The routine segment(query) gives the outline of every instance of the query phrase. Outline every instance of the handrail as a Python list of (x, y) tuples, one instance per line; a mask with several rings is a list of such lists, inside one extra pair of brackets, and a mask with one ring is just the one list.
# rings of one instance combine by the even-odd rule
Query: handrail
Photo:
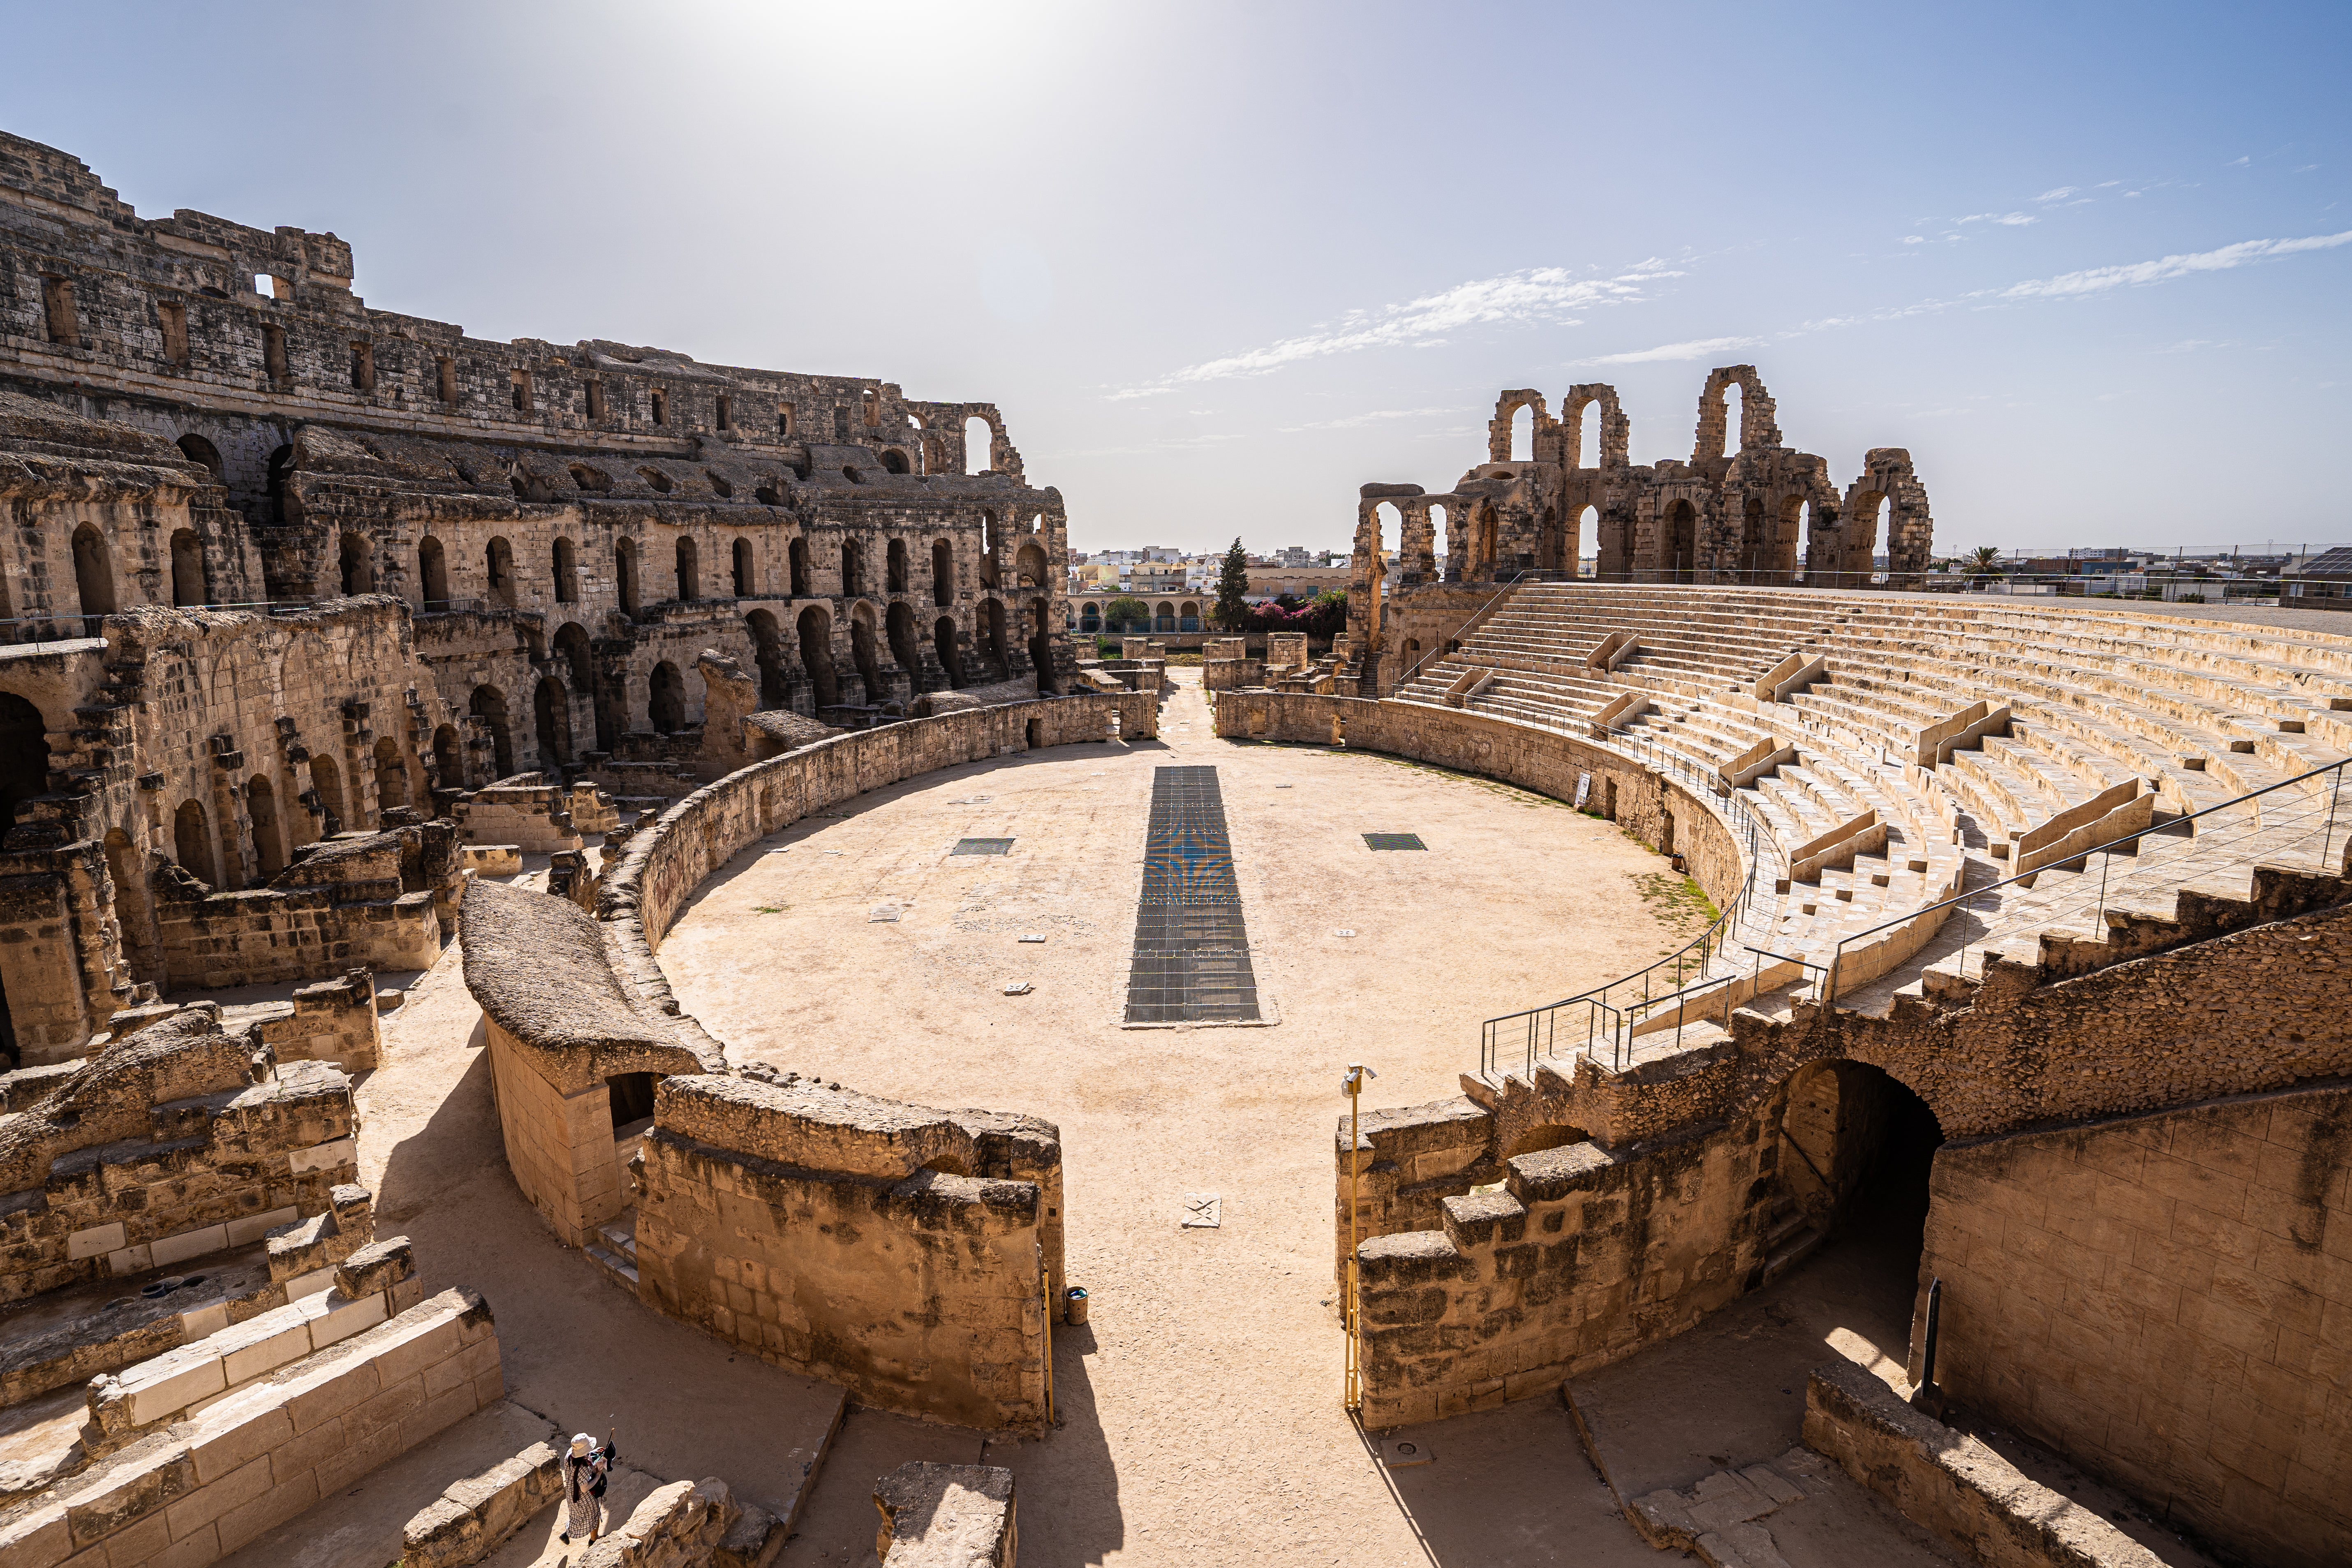
[[(1525, 1019), (1528, 1063), (1531, 1071), (1537, 1035), (1549, 1036), (1551, 1022), (1548, 1016), (1581, 1004), (1588, 1005), (1587, 1051), (1597, 1034), (1597, 1013), (1612, 1015), (1612, 1063), (1620, 1066), (1638, 1016), (1715, 984), (1705, 976), (1705, 967), (1730, 933), (1744, 924), (1753, 900), (1765, 846), (1773, 842), (1751, 806), (1735, 789), (1725, 796), (1736, 804), (1748, 853), (1748, 868), (1740, 889), (1708, 927), (1676, 951), (1601, 986), (1552, 1004), (1490, 1018), (1482, 1025), (1481, 1073), (1489, 1076), (1496, 1067), (1500, 1026)], [(1697, 787), (1692, 793), (1712, 795), (1715, 782), (1684, 758), (1628, 728), (1608, 726), (1598, 738), (1606, 745), (1618, 737), (1631, 758)], [(1649, 978), (1671, 964), (1675, 969), (1675, 989), (1654, 998), (1647, 994)], [(1641, 981), (1645, 992), (1641, 999), (1612, 1006), (1607, 1000), (1610, 991)], [(1687, 986), (1681, 984), (1682, 972), (1696, 949), (1702, 979)]]
[[(2069, 861), (2114, 850), (2117, 847), (2241, 805), (2254, 799), (2331, 773), (2336, 775), (2331, 795), (2328, 822), (2324, 833), (2319, 863), (2326, 865), (2327, 843), (2332, 837), (2336, 801), (2343, 780), (2343, 771), (2352, 761), (2350, 756), (2167, 822), (2162, 827), (2141, 828), (2066, 858)], [(1838, 972), (1846, 944), (1871, 936), (2048, 872), (2054, 867), (2047, 866), (1990, 883), (1840, 939), (1832, 949), (1824, 990), (1824, 1005), (1833, 1003)]]
[[(1466, 632), (1508, 594), (1536, 574), (1533, 569), (1521, 569), (1491, 597), (1456, 628), (1457, 632)], [(1412, 668), (1397, 679), (1394, 686), (1400, 689), (1433, 659), (1451, 656), (1443, 650), (1426, 650)]]

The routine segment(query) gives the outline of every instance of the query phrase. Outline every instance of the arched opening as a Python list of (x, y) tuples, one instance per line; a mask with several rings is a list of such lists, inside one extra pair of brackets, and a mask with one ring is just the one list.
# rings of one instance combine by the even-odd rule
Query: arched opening
[(294, 461), (294, 453), (290, 445), (281, 445), (271, 452), (267, 463), (265, 483), (268, 520), (273, 522), (285, 521), (286, 493)]
[(421, 540), (418, 548), (419, 578), (424, 609), (435, 611), (448, 609), (450, 595), (446, 552), (442, 542), (429, 535)]
[(96, 619), (117, 609), (110, 556), (104, 537), (93, 524), (83, 523), (72, 536), (71, 547), (80, 610), (89, 622), (89, 635), (98, 636)]
[(910, 466), (906, 455), (895, 447), (885, 449), (881, 455), (885, 470), (895, 475), (904, 475), (909, 473)]
[(979, 514), (980, 538), (979, 576), (981, 586), (985, 589), (996, 589), (1001, 585), (997, 555), (999, 536), (994, 514), (984, 511)]
[(372, 542), (364, 536), (351, 531), (341, 533), (339, 543), (339, 560), (341, 590), (343, 596), (372, 593), (374, 586), (374, 576)]
[(1448, 511), (1443, 503), (1430, 505), (1426, 511), (1428, 521), (1428, 542), (1432, 554), (1432, 561), (1416, 566), (1416, 571), (1424, 569), (1443, 574), (1450, 535)]
[(966, 677), (958, 649), (958, 633), (953, 618), (944, 616), (938, 618), (933, 629), (934, 651), (952, 688), (960, 689), (966, 684)]
[(886, 559), (887, 592), (893, 595), (908, 592), (908, 549), (904, 540), (893, 539), (888, 542)]
[(841, 549), (841, 592), (844, 597), (860, 597), (865, 592), (863, 568), (863, 552), (860, 542), (853, 539), (844, 539)]
[(610, 1118), (616, 1140), (636, 1131), (638, 1123), (649, 1121), (654, 1113), (655, 1088), (661, 1075), (649, 1072), (617, 1073), (606, 1080)]
[(469, 700), (469, 711), (487, 730), (491, 742), (493, 763), (493, 782), (511, 776), (515, 771), (507, 703), (500, 689), (485, 684), (475, 689)]
[(444, 723), (436, 730), (433, 742), (438, 788), (449, 791), (463, 790), (467, 784), (463, 762), (463, 744), (457, 726)]
[[(1794, 574), (1802, 551), (1811, 517), (1809, 502), (1802, 498), (1791, 496), (1784, 500), (1776, 537), (1770, 542), (1769, 569), (1779, 574)], [(1826, 565), (1834, 568), (1837, 563), (1830, 561)]]
[(1535, 418), (1533, 406), (1523, 403), (1514, 409), (1510, 416), (1510, 442), (1508, 449), (1510, 461), (1526, 462), (1534, 460), (1533, 443)]
[(931, 573), (934, 601), (937, 606), (945, 607), (952, 605), (955, 594), (955, 576), (952, 547), (949, 540), (941, 539), (934, 542), (931, 552)]
[(1722, 394), (1722, 405), (1724, 416), (1724, 435), (1722, 456), (1737, 456), (1743, 448), (1743, 390), (1738, 382), (1727, 384)]
[(1102, 625), (1099, 606), (1096, 601), (1088, 600), (1083, 604), (1080, 609), (1080, 630), (1088, 633), (1099, 633)]
[(1153, 631), (1160, 633), (1173, 633), (1176, 629), (1176, 617), (1172, 602), (1161, 601), (1157, 604), (1154, 613)]
[(1481, 580), (1494, 576), (1497, 558), (1499, 524), (1497, 511), (1490, 500), (1477, 502), (1473, 514), (1470, 544), (1471, 562), (1466, 575), (1470, 580)]
[(488, 596), (493, 605), (514, 608), (517, 602), (517, 589), (512, 550), (509, 542), (501, 535), (489, 540), (486, 547)]
[(824, 608), (814, 606), (804, 609), (798, 617), (797, 630), (802, 663), (811, 680), (817, 708), (838, 706), (840, 696), (832, 656), (830, 617)]
[(260, 878), (266, 881), (282, 870), (287, 863), (285, 841), (273, 784), (266, 775), (256, 774), (247, 784), (247, 805)]
[(379, 821), (384, 813), (407, 807), (411, 805), (408, 769), (398, 742), (389, 735), (377, 739), (373, 754)]
[(873, 622), (866, 613), (851, 616), (850, 626), (853, 659), (866, 690), (866, 699), (868, 703), (880, 703), (887, 699), (890, 691), (882, 678)]
[(333, 757), (321, 753), (312, 753), (308, 764), (312, 784), (312, 791), (324, 816), (321, 837), (329, 837), (343, 831), (349, 820), (346, 815), (340, 770)]
[(215, 445), (203, 437), (192, 434), (180, 437), (175, 444), (186, 458), (208, 468), (216, 483), (225, 477), (225, 466), (222, 457)]
[(1545, 1124), (1528, 1129), (1512, 1141), (1503, 1155), (1507, 1159), (1590, 1141), (1590, 1134), (1580, 1128), (1560, 1124)]
[(633, 616), (639, 612), (641, 601), (641, 587), (638, 565), (638, 549), (635, 540), (625, 538), (617, 542), (615, 547), (615, 574), (620, 602), (624, 612)]
[(1760, 494), (1749, 492), (1743, 501), (1738, 567), (1743, 580), (1751, 582), (1770, 569), (1772, 563), (1772, 541), (1767, 531), (1765, 503)]
[(177, 606), (201, 606), (208, 602), (201, 542), (194, 530), (181, 529), (173, 533), (170, 542), (173, 604)]
[(533, 690), (534, 719), (541, 766), (545, 769), (570, 764), (572, 759), (570, 733), (569, 699), (562, 683), (551, 677), (541, 677)]
[(1896, 1328), (1909, 1321), (1915, 1297), (1934, 1158), (1944, 1139), (1937, 1115), (1911, 1089), (1873, 1065), (1840, 1060), (1810, 1064), (1790, 1076), (1786, 1086), (1777, 1174), (1784, 1194), (1783, 1215), (1801, 1218), (1804, 1229), (1781, 1245), (1784, 1251), (1831, 1237), (1855, 1256), (1847, 1267), (1872, 1282), (1869, 1292), (1885, 1321)]
[(1571, 546), (1571, 559), (1568, 564), (1570, 571), (1579, 575), (1586, 574), (1582, 561), (1589, 555), (1595, 559), (1595, 570), (1600, 545), (1600, 515), (1597, 507), (1586, 506), (1577, 516), (1574, 533), (1570, 542)]
[[(1032, 631), (1029, 639), (1029, 653), (1041, 691), (1059, 690), (1054, 680), (1052, 654), (1050, 614), (1046, 598), (1041, 596), (1031, 603)], [(1192, 629), (1197, 629), (1197, 614)], [(1197, 612), (1197, 605), (1187, 607)]]
[(1186, 601), (1178, 606), (1178, 630), (1181, 633), (1192, 633), (1202, 630), (1199, 603), (1192, 601)]
[(1695, 559), (1696, 513), (1689, 500), (1678, 500), (1670, 504), (1662, 531), (1660, 565), (1666, 574), (1666, 580), (1678, 582), (1688, 581)]
[(218, 887), (218, 874), (213, 853), (209, 826), (202, 803), (190, 798), (179, 806), (174, 817), (175, 858), (181, 866), (209, 888)]
[(1596, 469), (1601, 466), (1603, 406), (1598, 399), (1587, 400), (1580, 412), (1578, 448), (1575, 458), (1578, 468)]
[(734, 595), (737, 598), (754, 596), (758, 591), (753, 546), (750, 539), (739, 537), (732, 545), (732, 579)]
[(115, 914), (125, 956), (134, 982), (161, 983), (165, 977), (152, 911), (152, 896), (144, 868), (145, 858), (120, 827), (110, 830), (102, 844), (113, 889)]
[(991, 468), (992, 458), (992, 431), (986, 419), (975, 416), (964, 421), (965, 458), (963, 471), (971, 475), (980, 474)]
[(555, 599), (560, 603), (576, 603), (579, 599), (579, 590), (576, 545), (569, 537), (559, 536), (553, 542), (552, 558)]
[(756, 609), (746, 617), (747, 627), (752, 639), (760, 681), (760, 702), (762, 709), (781, 709), (788, 704), (789, 693), (780, 626), (772, 613)]
[(695, 541), (689, 536), (681, 535), (676, 542), (676, 597), (681, 602), (689, 602), (698, 599), (698, 553)]
[(1015, 588), (1024, 590), (1046, 588), (1046, 558), (1044, 551), (1034, 540), (1024, 543), (1015, 555)]
[(809, 543), (805, 538), (795, 538), (790, 542), (788, 552), (791, 598), (799, 599), (812, 596), (810, 584), (811, 572)]
[(893, 660), (908, 674), (914, 688), (920, 687), (920, 660), (915, 618), (911, 607), (902, 601), (894, 601), (888, 608), (886, 631)]
[(997, 680), (1008, 679), (1010, 672), (1007, 660), (1003, 606), (1001, 601), (992, 598), (985, 601), (982, 609), (983, 646), (990, 668)]
[(1034, 750), (1042, 747), (1044, 743), (1042, 720), (1032, 718), (1025, 723), (1024, 739), (1027, 747)]
[(0, 693), (0, 837), (15, 823), (19, 809), (25, 801), (48, 793), (47, 773), (50, 752), (45, 721), (38, 709), (27, 699), (12, 693)]

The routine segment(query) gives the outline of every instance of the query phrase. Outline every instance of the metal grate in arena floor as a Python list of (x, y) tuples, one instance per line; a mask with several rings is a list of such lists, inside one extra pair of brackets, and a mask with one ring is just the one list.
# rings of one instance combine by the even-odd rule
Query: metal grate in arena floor
[(1125, 1016), (1128, 1023), (1256, 1022), (1261, 1016), (1215, 767), (1171, 766), (1156, 768)]

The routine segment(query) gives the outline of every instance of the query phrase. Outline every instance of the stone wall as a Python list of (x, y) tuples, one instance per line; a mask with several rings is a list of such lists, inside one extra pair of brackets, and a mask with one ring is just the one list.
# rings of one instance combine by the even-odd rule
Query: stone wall
[(1034, 1430), (1044, 1427), (1047, 1305), (1059, 1297), (1062, 1230), (1058, 1134), (1033, 1119), (926, 1110), (786, 1077), (777, 1080), (716, 1076), (665, 1078), (656, 1089), (655, 1126), (643, 1143), (635, 1235), (641, 1293), (649, 1303), (791, 1370), (843, 1384), (866, 1403), (961, 1426)]
[(48, 1566), (75, 1558), (125, 1568), (153, 1563), (178, 1568), (202, 1568), (317, 1504), (349, 1489), (360, 1478), (504, 1395), (498, 1343), (488, 1308), (479, 1296), (452, 1289), (227, 1396), (97, 1463), (64, 1484), (0, 1510), (0, 1561)]
[(1955, 1399), (2043, 1443), (2254, 1562), (2305, 1568), (2352, 1559), (2352, 1089), (2339, 1083), (2232, 1098), (2113, 1121), (1948, 1143), (1937, 1159), (1922, 1275), (1944, 1282), (1936, 1378)]
[(916, 1460), (877, 1479), (873, 1499), (884, 1521), (877, 1537), (876, 1556), (884, 1568), (1014, 1568), (1017, 1554), (1016, 1480), (1013, 1471), (1000, 1467), (955, 1465)]

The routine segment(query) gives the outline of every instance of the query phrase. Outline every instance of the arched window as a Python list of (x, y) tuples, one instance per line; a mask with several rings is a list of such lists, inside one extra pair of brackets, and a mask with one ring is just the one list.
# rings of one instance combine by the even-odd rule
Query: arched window
[(761, 705), (764, 710), (786, 707), (789, 695), (780, 624), (773, 614), (764, 609), (752, 611), (745, 619), (751, 637), (760, 675)]
[(462, 742), (456, 725), (443, 724), (436, 730), (433, 743), (438, 788), (452, 791), (466, 787)]
[(1587, 506), (1577, 515), (1575, 537), (1571, 540), (1577, 557), (1570, 569), (1580, 574), (1583, 574), (1581, 561), (1588, 554), (1597, 557), (1600, 546), (1599, 530), (1600, 517), (1596, 507)]
[(485, 550), (488, 584), (488, 596), (494, 605), (513, 608), (517, 602), (517, 588), (511, 546), (503, 536), (490, 539)]
[(213, 443), (201, 436), (188, 435), (179, 438), (176, 445), (185, 457), (209, 469), (215, 482), (222, 480), (225, 473), (225, 465), (219, 452)]
[(1695, 566), (1696, 530), (1696, 510), (1688, 500), (1677, 500), (1669, 506), (1662, 533), (1660, 567), (1664, 569), (1669, 581), (1685, 581)]
[(812, 681), (815, 703), (819, 708), (837, 705), (841, 700), (832, 656), (830, 616), (824, 609), (813, 605), (802, 612), (796, 623), (802, 662)]
[(373, 754), (380, 822), (383, 813), (407, 807), (410, 804), (409, 776), (399, 742), (390, 735), (377, 739)]
[(1429, 539), (1432, 554), (1431, 569), (1442, 574), (1446, 557), (1447, 539), (1451, 532), (1447, 510), (1443, 504), (1432, 504), (1427, 510), (1429, 523)]
[(988, 470), (992, 466), (992, 429), (984, 418), (974, 416), (964, 421), (965, 460), (963, 471), (967, 474), (977, 475)]
[(201, 542), (194, 530), (181, 529), (173, 533), (171, 543), (173, 604), (181, 606), (200, 606), (208, 602)]
[(897, 475), (904, 475), (910, 472), (910, 466), (908, 458), (904, 453), (894, 447), (886, 449), (881, 453), (884, 468), (888, 472)]
[(805, 537), (797, 537), (791, 541), (788, 551), (791, 597), (797, 599), (811, 597), (810, 577), (811, 574), (809, 544)]
[(689, 536), (681, 535), (676, 542), (677, 598), (681, 601), (692, 601), (699, 598), (698, 552), (695, 541)]
[(1722, 393), (1725, 429), (1722, 456), (1737, 456), (1742, 448), (1742, 425), (1744, 406), (1743, 390), (1738, 382), (1727, 383)]
[(1585, 468), (1599, 468), (1601, 461), (1602, 427), (1604, 416), (1603, 405), (1597, 398), (1585, 403), (1581, 411), (1576, 460), (1578, 467)]
[(191, 798), (181, 805), (174, 816), (174, 837), (175, 857), (181, 866), (208, 887), (218, 887), (218, 874), (214, 857), (210, 829), (204, 807), (199, 801)]
[(758, 591), (753, 545), (749, 538), (739, 537), (732, 546), (733, 590), (736, 598), (754, 596)]
[(918, 677), (920, 669), (919, 655), (914, 612), (904, 601), (894, 601), (889, 607), (886, 629), (892, 659), (911, 679)]
[(617, 542), (615, 547), (615, 575), (621, 605), (624, 611), (633, 616), (638, 613), (641, 598), (636, 541), (625, 538)]
[(1015, 562), (1015, 587), (1022, 589), (1046, 588), (1046, 558), (1044, 551), (1034, 539), (1024, 543), (1017, 554)]
[(552, 556), (555, 599), (561, 603), (575, 603), (580, 598), (577, 564), (576, 548), (571, 538), (560, 536), (553, 542)]
[(862, 596), (864, 591), (862, 546), (856, 540), (845, 539), (842, 545), (841, 563), (841, 593), (845, 597)]
[(75, 531), (71, 544), (80, 612), (90, 620), (89, 635), (97, 636), (96, 618), (114, 612), (117, 606), (109, 550), (104, 537), (95, 526), (86, 522)]
[(1510, 460), (1517, 462), (1532, 461), (1535, 416), (1532, 405), (1523, 403), (1514, 409), (1510, 416), (1510, 443), (1508, 448)]
[(1175, 611), (1172, 604), (1164, 601), (1158, 604), (1155, 612), (1155, 632), (1172, 632), (1177, 629)]
[(1378, 531), (1377, 547), (1384, 563), (1393, 563), (1402, 542), (1402, 518), (1399, 508), (1391, 502), (1383, 501), (1375, 506), (1374, 514)]
[(502, 691), (494, 686), (486, 685), (476, 688), (469, 700), (469, 710), (472, 715), (482, 722), (491, 741), (495, 780), (509, 777), (514, 772), (512, 745), (508, 719), (508, 709)]
[[(283, 445), (274, 449), (268, 459), (266, 473), (266, 489), (268, 514), (272, 521), (284, 521), (286, 493), (294, 461), (294, 453), (290, 445)], [(282, 372), (274, 372), (274, 377), (282, 378)]]
[(931, 552), (931, 570), (933, 592), (936, 605), (945, 607), (953, 604), (956, 590), (954, 563), (951, 543), (941, 538), (934, 542)]
[(904, 540), (893, 539), (888, 542), (886, 559), (887, 592), (894, 595), (908, 592), (908, 550)]
[(984, 602), (982, 609), (982, 626), (985, 650), (991, 668), (998, 681), (1009, 679), (1004, 609), (1001, 601), (992, 598)]
[(24, 801), (47, 793), (49, 748), (45, 721), (38, 709), (28, 699), (11, 693), (0, 693), (0, 833), (5, 833)]
[(1083, 604), (1080, 612), (1081, 629), (1089, 632), (1098, 632), (1101, 625), (1099, 607), (1096, 602), (1089, 600)]
[(309, 765), (313, 789), (319, 805), (325, 816), (321, 837), (331, 836), (344, 830), (349, 819), (346, 815), (339, 767), (332, 757), (322, 753), (311, 753)]
[(1178, 606), (1178, 631), (1182, 632), (1199, 632), (1201, 628), (1199, 603), (1188, 601)]
[(534, 717), (541, 767), (546, 770), (571, 763), (572, 755), (568, 696), (562, 683), (551, 676), (541, 677), (534, 689)]
[(881, 676), (875, 630), (868, 605), (859, 605), (850, 619), (850, 626), (853, 660), (864, 686), (867, 703), (879, 703), (888, 699), (889, 691)]
[(957, 628), (951, 617), (941, 616), (938, 619), (933, 629), (934, 652), (948, 678), (951, 687), (959, 689), (966, 685), (966, 678), (959, 651)]
[(344, 596), (373, 593), (374, 581), (372, 543), (364, 535), (346, 531), (339, 538), (339, 558), (341, 587)]
[(427, 610), (446, 610), (450, 597), (446, 552), (440, 541), (429, 535), (421, 540), (418, 549), (419, 569), (423, 607)]
[[(1031, 602), (1032, 630), (1028, 644), (1032, 665), (1035, 672), (1041, 691), (1055, 691), (1058, 689), (1055, 682), (1051, 649), (1051, 626), (1047, 600), (1042, 596)], [(1198, 628), (1197, 615), (1192, 624), (1194, 630)], [(1197, 612), (1197, 605), (1190, 607)]]
[(256, 774), (249, 780), (246, 789), (247, 814), (251, 823), (256, 856), (260, 876), (265, 880), (277, 875), (286, 865), (286, 852), (283, 833), (271, 781), (265, 775)]

